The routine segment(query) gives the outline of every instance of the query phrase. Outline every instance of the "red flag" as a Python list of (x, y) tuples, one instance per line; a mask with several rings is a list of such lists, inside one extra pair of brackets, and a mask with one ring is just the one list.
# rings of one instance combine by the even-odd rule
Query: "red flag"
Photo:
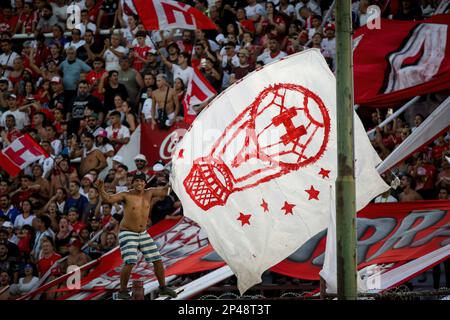
[(161, 30), (177, 28), (193, 30), (198, 29), (217, 29), (217, 26), (206, 16), (200, 11), (188, 5), (174, 1), (168, 0), (134, 0), (134, 4), (141, 19), (144, 25), (147, 30)]
[(7, 171), (9, 175), (13, 176), (17, 176), (20, 172), (23, 169), (32, 163), (38, 160), (43, 156), (48, 157), (47, 153), (32, 137), (27, 134), (25, 134), (12, 142), (7, 148), (3, 149), (0, 153), (0, 167)]
[(183, 103), (185, 110), (184, 115), (186, 123), (191, 124), (194, 120), (196, 116), (196, 112), (193, 110), (193, 106), (200, 104), (206, 101), (216, 95), (217, 93), (213, 87), (198, 69), (194, 68), (194, 74), (192, 80), (188, 84), (186, 93), (184, 98)]
[(381, 29), (370, 29), (366, 26), (357, 30), (354, 36), (354, 65), (355, 87), (355, 103), (375, 107), (389, 107), (416, 96), (450, 89), (450, 14), (443, 14), (421, 21), (381, 20)]

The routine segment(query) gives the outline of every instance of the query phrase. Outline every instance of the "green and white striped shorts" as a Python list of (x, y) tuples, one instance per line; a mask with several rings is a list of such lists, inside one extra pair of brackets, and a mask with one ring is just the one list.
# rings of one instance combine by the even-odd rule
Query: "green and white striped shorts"
[(147, 231), (140, 233), (124, 230), (119, 231), (119, 243), (121, 252), (121, 256), (125, 264), (137, 264), (137, 256), (138, 250), (142, 252), (146, 262), (153, 262), (161, 259), (159, 251), (156, 244), (147, 232)]

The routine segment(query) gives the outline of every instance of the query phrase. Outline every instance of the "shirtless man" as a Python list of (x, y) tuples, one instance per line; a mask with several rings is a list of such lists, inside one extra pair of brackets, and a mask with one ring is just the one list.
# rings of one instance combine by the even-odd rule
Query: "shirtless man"
[(103, 153), (94, 147), (94, 136), (90, 133), (84, 133), (84, 138), (83, 142), (84, 144), (84, 148), (76, 149), (76, 141), (72, 141), (72, 150), (70, 154), (70, 158), (82, 157), (79, 170), (81, 176), (85, 176), (90, 170), (94, 170), (97, 172), (101, 172), (107, 165), (107, 163)]
[(156, 114), (157, 110), (161, 110), (165, 108), (168, 120), (164, 124), (169, 127), (174, 123), (176, 117), (179, 113), (179, 103), (177, 95), (174, 89), (169, 87), (166, 77), (163, 73), (156, 76), (156, 84), (158, 89), (152, 92), (152, 98), (153, 104), (151, 109), (152, 129), (154, 129), (156, 124), (157, 115)]
[(152, 262), (154, 266), (154, 271), (160, 286), (160, 295), (167, 295), (173, 298), (178, 295), (165, 285), (165, 276), (164, 267), (156, 244), (146, 231), (147, 224), (153, 203), (164, 198), (168, 191), (168, 187), (151, 188), (145, 189), (145, 174), (138, 174), (133, 177), (133, 189), (126, 192), (122, 192), (112, 195), (106, 193), (102, 180), (97, 180), (96, 185), (103, 201), (109, 203), (120, 202), (124, 202), (124, 216), (120, 224), (119, 243), (124, 264), (121, 271), (120, 282), (120, 290), (118, 296), (119, 299), (129, 300), (131, 298), (127, 291), (128, 283), (133, 266), (137, 263), (137, 256), (138, 250), (142, 252), (147, 262)]
[[(90, 261), (90, 258), (84, 253), (81, 250), (83, 244), (82, 243), (79, 239), (73, 238), (70, 243), (69, 252), (66, 263), (65, 269), (66, 273), (69, 266), (76, 266), (80, 267), (84, 265)], [(87, 269), (84, 273), (83, 271), (83, 276), (87, 273)]]
[(408, 202), (413, 201), (424, 200), (423, 199), (420, 194), (415, 191), (413, 187), (414, 187), (414, 182), (412, 176), (408, 175), (403, 175), (401, 179), (401, 186), (403, 190), (403, 191), (399, 196), (400, 202)]

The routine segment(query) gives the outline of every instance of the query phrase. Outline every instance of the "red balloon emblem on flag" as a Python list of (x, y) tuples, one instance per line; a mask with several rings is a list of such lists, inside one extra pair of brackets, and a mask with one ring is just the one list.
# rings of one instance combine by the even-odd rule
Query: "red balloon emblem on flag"
[(255, 187), (260, 184), (315, 163), (324, 153), (329, 139), (330, 127), (330, 119), (328, 111), (320, 97), (308, 89), (299, 85), (282, 83), (268, 87), (263, 90), (252, 103), (227, 126), (222, 134), (213, 145), (209, 154), (195, 160), (189, 173), (183, 182), (186, 191), (194, 202), (203, 210), (207, 210), (215, 206), (226, 204), (228, 198), (232, 193)]

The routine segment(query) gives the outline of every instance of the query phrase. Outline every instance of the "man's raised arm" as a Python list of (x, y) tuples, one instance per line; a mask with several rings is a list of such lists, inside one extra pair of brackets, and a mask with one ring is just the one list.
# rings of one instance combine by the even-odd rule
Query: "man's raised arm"
[(153, 198), (164, 199), (170, 193), (169, 188), (170, 190), (170, 185), (168, 184), (165, 186), (158, 187), (152, 188), (147, 189), (150, 190), (152, 193)]
[(104, 183), (102, 180), (98, 179), (96, 182), (96, 185), (98, 189), (99, 193), (100, 196), (103, 201), (107, 203), (113, 203), (123, 201), (125, 200), (125, 192), (122, 192), (115, 194), (112, 195), (107, 193), (104, 189)]

